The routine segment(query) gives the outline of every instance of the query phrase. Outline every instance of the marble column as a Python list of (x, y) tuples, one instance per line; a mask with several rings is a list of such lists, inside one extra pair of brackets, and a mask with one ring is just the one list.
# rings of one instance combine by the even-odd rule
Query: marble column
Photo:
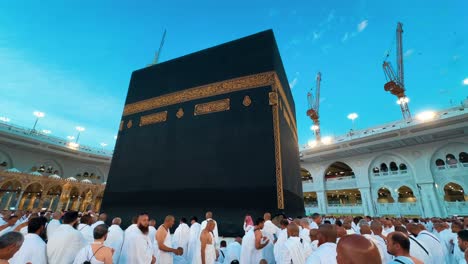
[(51, 196), (53, 197), (49, 198), (49, 202), (50, 200), (48, 208), (49, 212), (51, 210), (53, 210), (52, 207), (55, 200), (56, 196)]
[(23, 195), (17, 208), (21, 210), (23, 209), (24, 205), (24, 204), (26, 201), (28, 197), (28, 196)]
[(9, 194), (9, 196), (4, 208), (6, 210), (8, 210), (13, 197), (15, 194), (14, 192), (9, 192), (8, 196)]
[(365, 187), (363, 188), (359, 188), (360, 194), (361, 192), (362, 205), (364, 212), (365, 215), (375, 216), (376, 215), (376, 211), (375, 213), (373, 205), (372, 200), (372, 196), (369, 187)]
[(37, 197), (35, 194), (30, 200), (28, 205), (27, 210), (30, 210), (34, 208), (34, 204), (37, 198)]
[(438, 198), (435, 191), (434, 185), (431, 183), (422, 183), (424, 184), (419, 184), (421, 188), (421, 196), (420, 200), (422, 200), (426, 217), (439, 217), (446, 216), (446, 213), (442, 213), (442, 211), (440, 207), (438, 202)]
[(317, 191), (317, 201), (320, 212), (317, 213), (323, 214), (327, 214), (327, 204), (326, 193), (323, 191)]
[(20, 202), (22, 199), (24, 192), (23, 190), (19, 193), (15, 206), (16, 209), (19, 209)]

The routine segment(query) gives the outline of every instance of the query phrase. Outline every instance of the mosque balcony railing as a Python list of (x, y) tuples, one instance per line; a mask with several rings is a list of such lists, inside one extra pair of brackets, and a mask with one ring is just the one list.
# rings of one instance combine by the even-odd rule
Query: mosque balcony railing
[[(17, 135), (21, 137), (40, 141), (49, 144), (64, 147), (70, 149), (74, 149), (76, 148), (70, 148), (69, 145), (70, 141), (62, 138), (53, 136), (43, 133), (39, 131), (7, 123), (0, 122), (0, 132), (5, 132), (5, 133)], [(83, 145), (79, 145), (76, 149), (77, 151), (84, 152), (97, 155), (110, 157), (113, 155), (113, 151), (105, 150), (101, 148), (95, 148)]]
[(458, 215), (468, 215), (468, 201), (457, 201), (451, 202), (445, 201), (444, 204), (446, 209), (449, 216)]
[(410, 174), (408, 170), (396, 170), (396, 171), (378, 172), (374, 172), (372, 173), (374, 177), (383, 177), (392, 175), (394, 176), (398, 176)]
[(327, 207), (327, 213), (330, 214), (364, 214), (364, 209), (361, 203), (355, 203), (353, 204), (328, 204)]
[(419, 204), (416, 202), (398, 203), (400, 202), (392, 203), (380, 203), (376, 202), (377, 213), (380, 215), (398, 215), (396, 216), (405, 215), (421, 215)]
[(320, 210), (317, 204), (313, 205), (309, 205), (305, 204), (305, 209), (306, 215), (310, 215), (314, 213), (318, 213)]
[(328, 190), (342, 189), (357, 188), (357, 186), (356, 179), (353, 177), (343, 177), (343, 179), (337, 180), (331, 180), (333, 181), (326, 180), (325, 183), (325, 189)]
[[(353, 140), (383, 133), (391, 131), (395, 131), (406, 128), (418, 125), (425, 122), (415, 119), (410, 120), (412, 121), (400, 120), (378, 126), (365, 129), (361, 130), (350, 130), (347, 134), (341, 135), (334, 137), (332, 144), (337, 144)], [(463, 115), (468, 113), (468, 107), (459, 106), (461, 107), (455, 107), (437, 112), (437, 117), (434, 121), (441, 120), (457, 116)], [(303, 146), (303, 150), (314, 149), (320, 149), (321, 146), (310, 147), (307, 145)]]

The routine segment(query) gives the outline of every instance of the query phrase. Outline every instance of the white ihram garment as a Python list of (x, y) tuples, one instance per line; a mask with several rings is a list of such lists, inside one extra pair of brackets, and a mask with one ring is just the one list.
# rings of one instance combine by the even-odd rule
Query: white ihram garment
[[(156, 255), (156, 263), (159, 264), (172, 264), (173, 262), (173, 254), (169, 252), (164, 251), (160, 249), (159, 248), (158, 242), (156, 240), (156, 246), (158, 247)], [(170, 234), (170, 230), (165, 228), (165, 227), (161, 225), (160, 228), (163, 228), (167, 231), (165, 239), (163, 243), (166, 247), (172, 248), (172, 239)]]
[(87, 243), (85, 239), (81, 233), (70, 225), (66, 224), (61, 224), (56, 230), (53, 234), (53, 236), (49, 238), (47, 245), (47, 255), (49, 264), (72, 264), (77, 254), (81, 249), (87, 245)]
[[(205, 264), (214, 264), (216, 260), (216, 250), (214, 246), (214, 236), (210, 231), (211, 241), (212, 242), (211, 244), (207, 244), (205, 248)], [(201, 244), (200, 246), (195, 254), (193, 259), (192, 264), (200, 264), (202, 263), (201, 254)]]
[(143, 234), (138, 228), (136, 230), (132, 228), (131, 232), (124, 233), (124, 241), (122, 247), (121, 255), (119, 260), (119, 264), (146, 264), (151, 263), (153, 254), (153, 246), (151, 241), (148, 235)]
[(124, 238), (124, 232), (119, 225), (113, 225), (109, 227), (108, 232), (107, 238), (104, 243), (107, 247), (114, 249), (113, 259), (113, 263), (118, 263), (119, 257), (120, 259), (121, 250)]
[(36, 264), (47, 264), (47, 257), (46, 244), (38, 234), (30, 233), (25, 235), (23, 244), (20, 249), (9, 261), (10, 264), (24, 264), (29, 262)]

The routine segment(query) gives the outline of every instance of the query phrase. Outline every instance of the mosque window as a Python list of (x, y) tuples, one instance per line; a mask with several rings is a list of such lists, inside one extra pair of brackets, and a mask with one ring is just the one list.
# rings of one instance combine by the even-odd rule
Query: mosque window
[(458, 162), (454, 155), (452, 154), (447, 154), (446, 157), (446, 163), (449, 165), (454, 165), (458, 163)]
[(437, 166), (445, 166), (445, 163), (442, 159), (438, 159), (435, 161), (436, 165)]
[(76, 176), (77, 177), (81, 177), (83, 175), (81, 173), (77, 173)]
[(59, 171), (58, 170), (54, 170), (53, 174), (59, 175)]
[(459, 160), (460, 162), (465, 164), (468, 163), (468, 154), (465, 152), (461, 152), (459, 155)]
[(396, 163), (394, 162), (390, 162), (389, 166), (390, 164), (390, 170), (393, 171), (398, 171), (398, 167)]
[(383, 172), (388, 172), (388, 166), (384, 163), (383, 162), (380, 166), (380, 170)]
[(46, 171), (48, 171), (46, 172), (50, 174), (53, 173), (54, 169), (53, 171), (53, 166), (48, 166)]
[(40, 165), (38, 170), (36, 171), (41, 172), (45, 172), (46, 169), (44, 165)]
[(84, 172), (83, 175), (83, 177), (89, 177), (89, 173), (88, 172)]
[(403, 163), (402, 162), (399, 166), (400, 171), (406, 171), (407, 169), (407, 165)]
[(0, 162), (0, 166), (3, 167), (7, 167), (8, 165), (9, 164), (5, 161), (4, 160), (1, 164)]
[(90, 178), (95, 178), (96, 177), (95, 173), (90, 173)]

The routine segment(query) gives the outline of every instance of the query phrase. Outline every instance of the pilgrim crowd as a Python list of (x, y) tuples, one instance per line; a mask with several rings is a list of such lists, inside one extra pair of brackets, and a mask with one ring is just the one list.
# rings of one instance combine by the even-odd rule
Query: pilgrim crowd
[(29, 212), (17, 211), (2, 211), (0, 215), (0, 263), (21, 264), (98, 264), (102, 263), (133, 264), (209, 264), (226, 263), (257, 264), (261, 263), (296, 264), (364, 264), (418, 264), (422, 263), (435, 264), (466, 264), (468, 257), (468, 218), (432, 219), (415, 218), (411, 219), (402, 218), (356, 217), (345, 216), (339, 217), (323, 217), (319, 214), (293, 219), (283, 215), (271, 216), (269, 212), (258, 218), (246, 215), (243, 227), (245, 232), (242, 237), (224, 238), (219, 236), (218, 225), (211, 212), (207, 212), (201, 224), (195, 216), (190, 219), (180, 218), (176, 227), (176, 219), (170, 215), (165, 218), (163, 223), (157, 227), (156, 222), (145, 213), (137, 214), (132, 220), (132, 224), (124, 230), (121, 228), (122, 220), (117, 217), (109, 220), (105, 213), (97, 214), (92, 212), (80, 213), (73, 211), (53, 213), (34, 211)]

